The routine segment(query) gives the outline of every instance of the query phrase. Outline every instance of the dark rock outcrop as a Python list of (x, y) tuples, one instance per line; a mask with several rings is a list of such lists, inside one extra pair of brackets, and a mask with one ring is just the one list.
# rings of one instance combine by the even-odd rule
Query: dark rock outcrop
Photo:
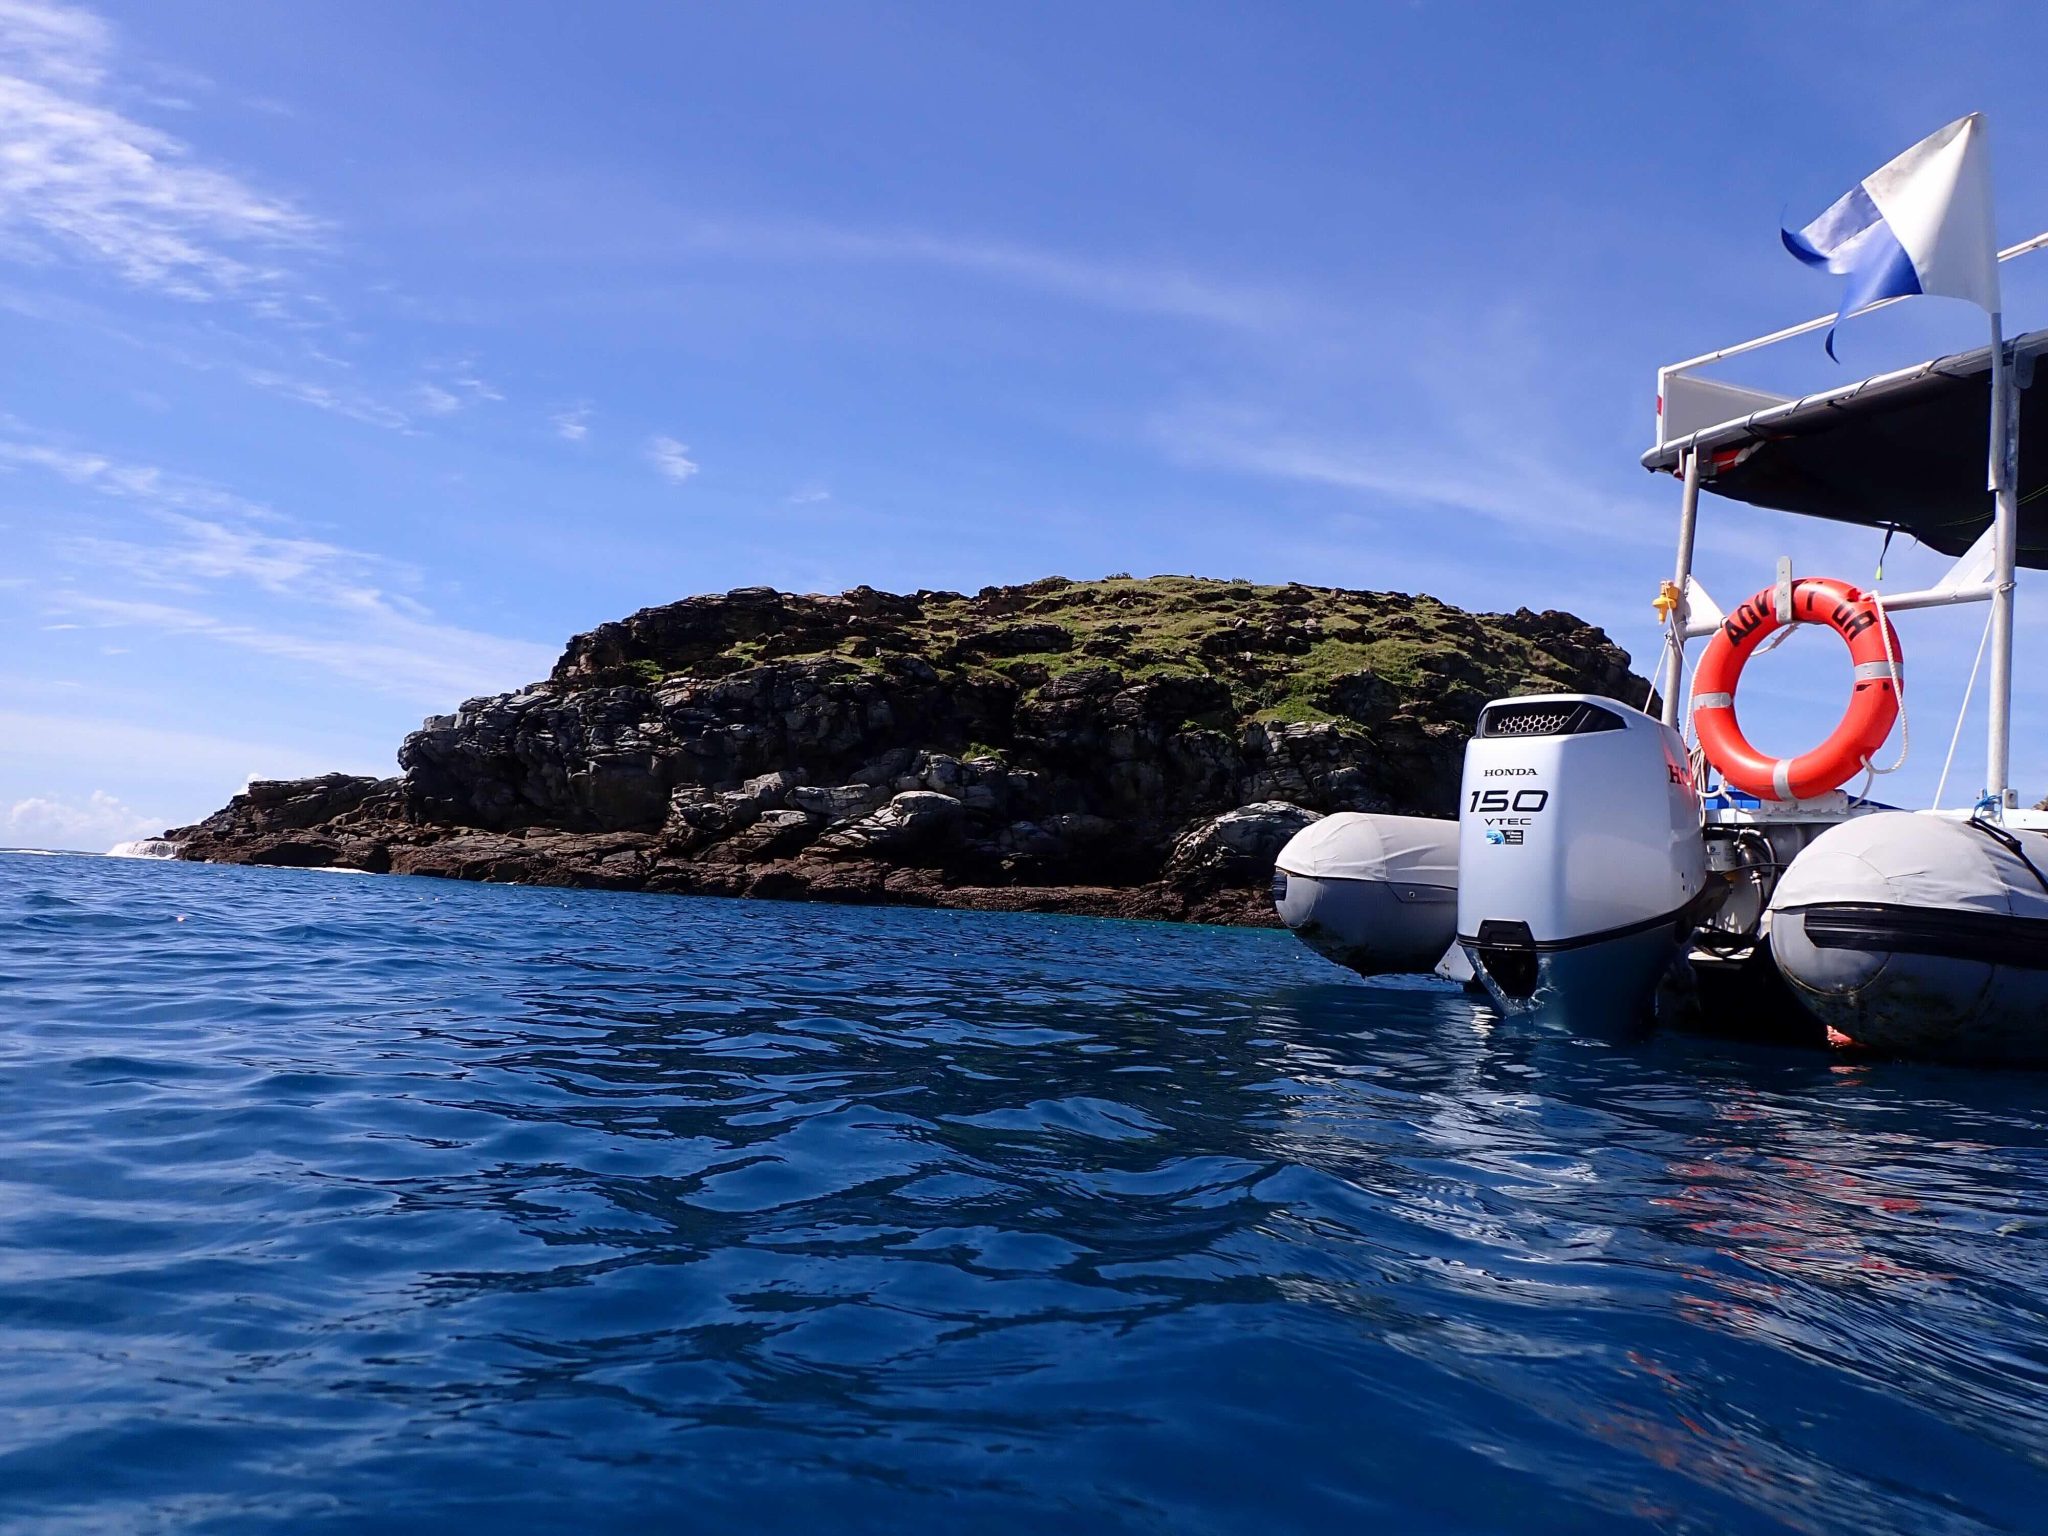
[(1178, 884), (1246, 885), (1266, 880), (1272, 873), (1277, 855), (1295, 835), (1323, 814), (1285, 801), (1263, 801), (1195, 823), (1171, 846), (1165, 868), (1168, 879)]
[(1264, 887), (1276, 847), (1313, 816), (1342, 808), (1452, 814), (1462, 746), (1485, 699), (1525, 691), (1587, 691), (1641, 701), (1648, 690), (1605, 634), (1564, 613), (1476, 615), (1400, 594), (1161, 577), (1078, 583), (1057, 578), (979, 593), (792, 595), (757, 587), (655, 607), (573, 638), (548, 680), (431, 718), (399, 748), (400, 777), (257, 782), (205, 822), (169, 833), (189, 859), (352, 868), (563, 885), (1267, 921)]

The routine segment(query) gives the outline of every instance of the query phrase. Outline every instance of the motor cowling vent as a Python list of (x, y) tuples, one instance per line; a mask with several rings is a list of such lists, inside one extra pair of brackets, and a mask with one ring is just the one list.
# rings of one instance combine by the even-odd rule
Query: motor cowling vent
[(1546, 700), (1527, 703), (1491, 705), (1482, 714), (1477, 735), (1483, 737), (1550, 737), (1625, 729), (1622, 718), (1605, 708), (1586, 702), (1560, 703)]

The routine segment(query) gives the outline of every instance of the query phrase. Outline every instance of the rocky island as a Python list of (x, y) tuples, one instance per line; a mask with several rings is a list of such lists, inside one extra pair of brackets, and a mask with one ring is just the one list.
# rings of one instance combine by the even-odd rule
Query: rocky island
[(1605, 633), (1564, 612), (1473, 614), (1407, 594), (1160, 576), (895, 595), (862, 587), (832, 597), (750, 588), (653, 607), (573, 638), (547, 680), (430, 718), (399, 747), (400, 776), (258, 781), (205, 821), (164, 834), (188, 860), (369, 870), (551, 885), (1263, 923), (1272, 920), (1264, 890), (1278, 846), (1310, 819), (1341, 808), (1453, 815), (1462, 746), (1487, 699), (1524, 691), (1589, 691), (1642, 700), (1649, 690)]

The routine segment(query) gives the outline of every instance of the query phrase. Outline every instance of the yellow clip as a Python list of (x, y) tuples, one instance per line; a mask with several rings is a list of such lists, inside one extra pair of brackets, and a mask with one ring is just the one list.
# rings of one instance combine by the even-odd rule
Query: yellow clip
[(1653, 601), (1653, 605), (1661, 622), (1668, 622), (1672, 613), (1677, 609), (1681, 601), (1681, 592), (1676, 583), (1668, 579), (1661, 582), (1659, 593)]

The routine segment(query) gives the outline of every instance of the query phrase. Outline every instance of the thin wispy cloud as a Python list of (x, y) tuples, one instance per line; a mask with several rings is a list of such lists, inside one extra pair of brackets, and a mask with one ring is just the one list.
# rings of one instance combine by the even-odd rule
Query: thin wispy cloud
[(415, 394), (421, 409), (430, 415), (439, 416), (450, 415), (460, 410), (463, 404), (461, 398), (445, 388), (430, 382), (418, 385)]
[(275, 299), (278, 251), (313, 244), (322, 232), (318, 221), (288, 200), (254, 188), (231, 172), (203, 163), (182, 140), (127, 116), (106, 95), (107, 76), (117, 43), (111, 27), (87, 10), (42, 0), (0, 0), (0, 208), (0, 250), (27, 261), (84, 263), (132, 286), (196, 302), (236, 294)]
[(1456, 432), (1420, 443), (1411, 436), (1360, 431), (1340, 437), (1315, 436), (1277, 423), (1265, 414), (1231, 408), (1201, 408), (1159, 414), (1149, 424), (1149, 436), (1172, 462), (1190, 468), (1232, 471), (1358, 493), (1392, 516), (1408, 516), (1425, 507), (1468, 514), (1525, 535), (1546, 538), (1562, 530), (1593, 534), (1609, 539), (1665, 541), (1664, 528), (1643, 515), (1643, 502), (1613, 495), (1592, 482), (1576, 480), (1536, 452), (1465, 439)]
[(215, 325), (199, 328), (180, 320), (117, 318), (108, 307), (76, 296), (0, 284), (0, 312), (108, 338), (141, 353), (198, 373), (231, 376), (248, 387), (346, 419), (402, 433), (415, 431), (412, 412), (389, 399), (357, 382), (350, 363), (304, 343), (304, 336), (282, 335), (274, 328), (232, 330)]
[(647, 450), (648, 460), (660, 476), (674, 484), (682, 484), (699, 473), (700, 466), (688, 456), (688, 445), (668, 436), (656, 436), (650, 440)]
[[(1174, 261), (1113, 256), (1006, 237), (914, 228), (869, 228), (805, 219), (703, 219), (663, 207), (642, 205), (633, 231), (563, 235), (554, 228), (522, 240), (519, 259), (562, 262), (670, 260), (679, 257), (733, 258), (753, 264), (861, 264), (921, 267), (1060, 297), (1094, 308), (1183, 320), (1229, 331), (1310, 338), (1339, 319), (1276, 285), (1215, 275)], [(585, 188), (573, 189), (577, 207), (583, 206)]]
[(807, 485), (792, 492), (786, 499), (788, 504), (794, 506), (814, 505), (831, 500), (832, 494), (828, 489), (820, 485)]
[(273, 521), (280, 515), (268, 505), (193, 477), (179, 475), (157, 466), (122, 461), (97, 452), (27, 439), (0, 440), (0, 472), (32, 467), (105, 496), (162, 509), (263, 522)]
[(1300, 302), (1273, 287), (1222, 280), (1173, 265), (1129, 261), (1075, 253), (1018, 242), (915, 231), (868, 231), (817, 225), (776, 227), (707, 225), (699, 237), (707, 247), (847, 261), (901, 262), (948, 269), (1052, 293), (1101, 308), (1178, 318), (1236, 330), (1265, 332), (1295, 326), (1302, 319)]
[(587, 405), (578, 405), (553, 414), (550, 420), (555, 435), (564, 441), (577, 444), (583, 443), (588, 439), (592, 409)]
[(5, 0), (0, 5), (0, 65), (30, 73), (49, 82), (75, 91), (97, 88), (104, 76), (102, 61), (113, 45), (109, 27), (97, 16), (81, 8), (39, 0)]
[(58, 548), (79, 561), (106, 570), (121, 570), (143, 583), (190, 591), (218, 583), (244, 582), (274, 596), (311, 597), (331, 603), (371, 582), (382, 562), (317, 539), (283, 537), (156, 508), (152, 515), (165, 536), (148, 542), (75, 535), (58, 540)]
[(478, 376), (473, 363), (465, 362), (453, 367), (448, 374), (450, 385), (473, 402), (502, 402), (505, 398), (502, 392)]
[[(266, 367), (242, 367), (236, 370), (242, 381), (256, 388), (350, 420), (404, 433), (413, 430), (413, 421), (407, 412), (367, 392), (351, 386), (327, 383)], [(211, 363), (187, 358), (192, 366), (211, 367)]]
[(478, 375), (473, 361), (465, 360), (432, 366), (429, 370), (431, 376), (416, 385), (414, 395), (422, 410), (432, 416), (448, 416), (473, 405), (502, 402), (504, 395)]
[(113, 530), (68, 532), (51, 539), (52, 554), (77, 575), (77, 584), (48, 598), (48, 615), (61, 622), (201, 638), (303, 664), (436, 708), (470, 695), (519, 685), (547, 672), (553, 648), (445, 623), (404, 590), (419, 585), (419, 573), (397, 562), (298, 532), (276, 510), (220, 487), (157, 467), (31, 442), (0, 442), (0, 464), (36, 469), (101, 492), (127, 509), (127, 523)]
[(354, 623), (314, 623), (291, 629), (233, 618), (188, 605), (94, 597), (71, 598), (69, 607), (106, 628), (133, 628), (171, 636), (192, 636), (316, 668), (430, 708), (444, 708), (464, 698), (506, 691), (545, 675), (555, 658), (554, 649), (403, 615), (383, 594), (361, 593)]

